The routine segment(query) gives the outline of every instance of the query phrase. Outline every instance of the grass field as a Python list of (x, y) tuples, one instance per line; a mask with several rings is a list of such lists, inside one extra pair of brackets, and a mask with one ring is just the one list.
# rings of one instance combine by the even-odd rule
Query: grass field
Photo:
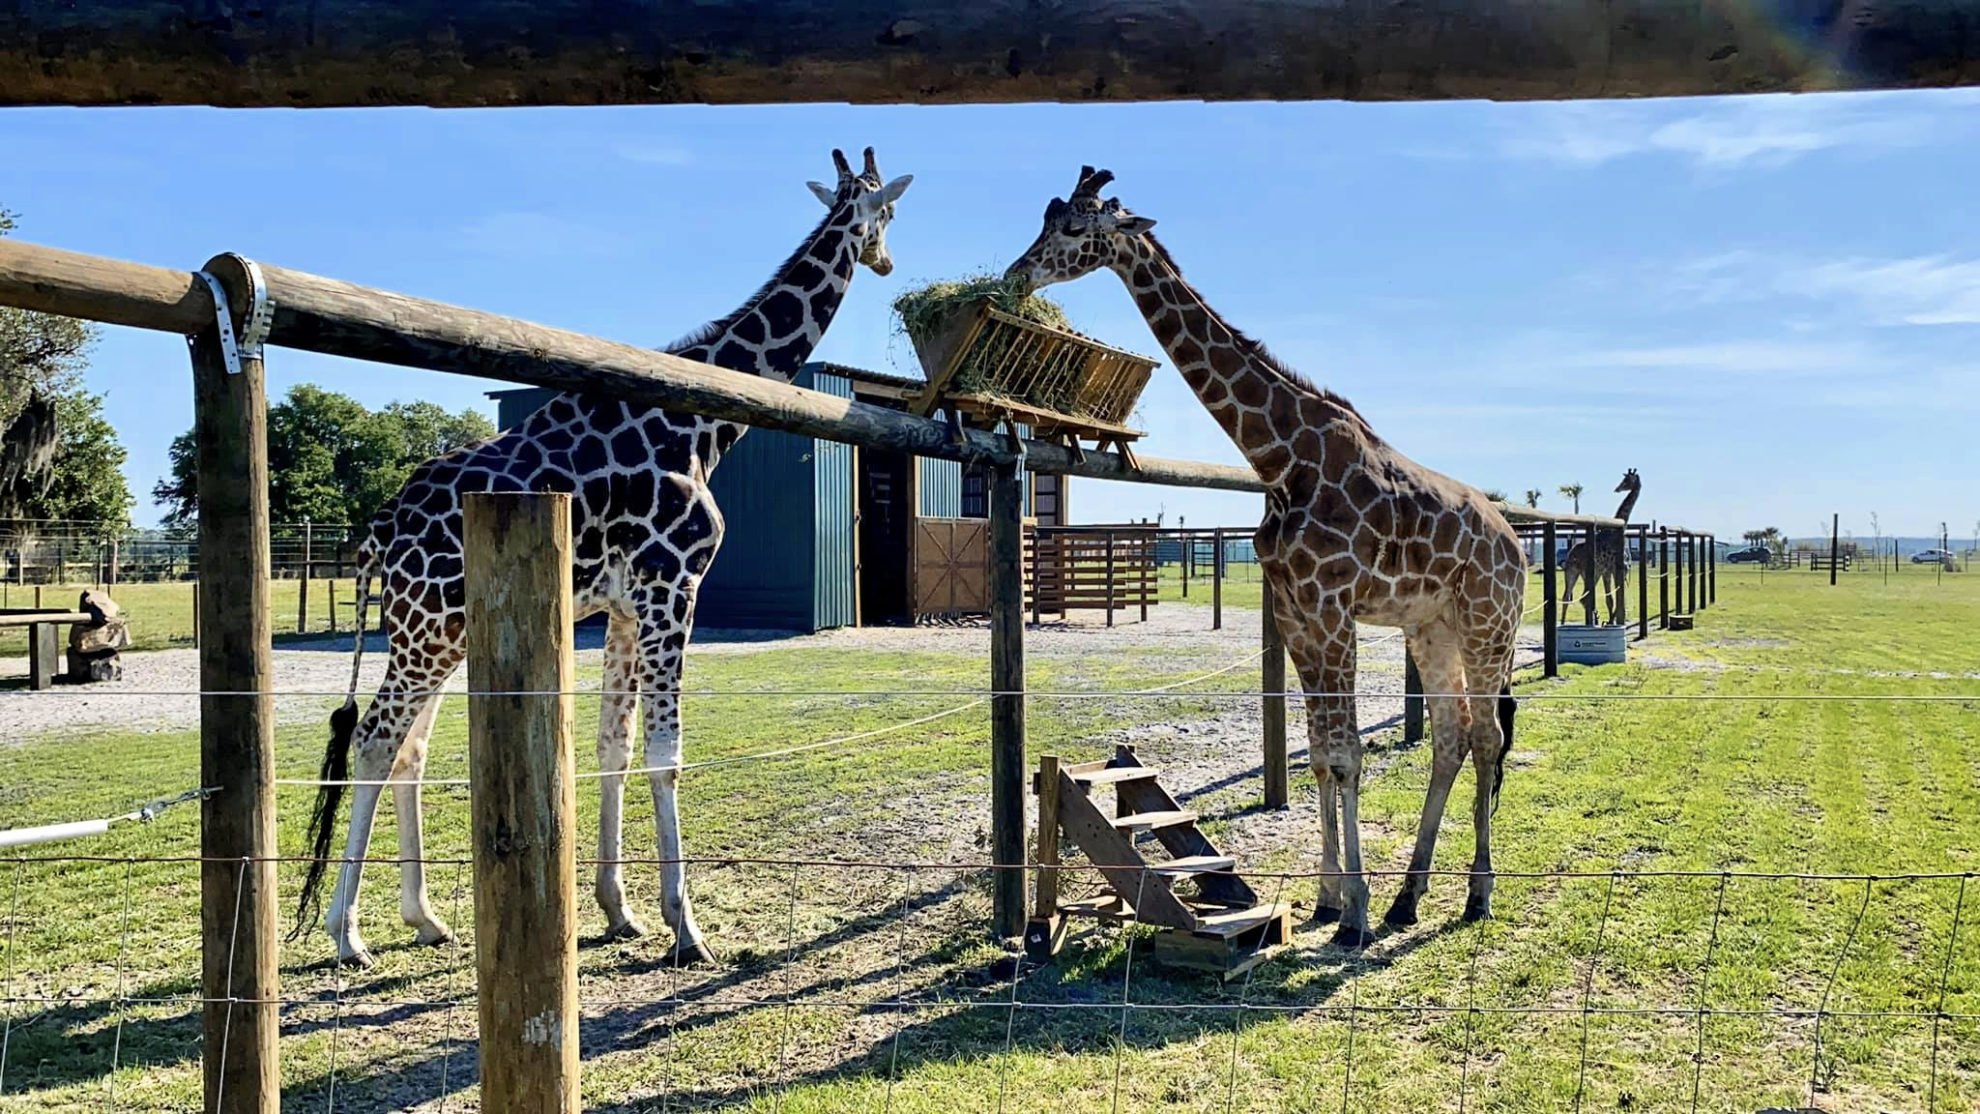
[[(690, 872), (703, 925), (724, 957), (720, 968), (675, 972), (660, 964), (666, 935), (582, 952), (588, 1110), (1225, 1111), (1565, 1110), (1583, 1090), (1586, 1110), (1926, 1110), (1973, 1111), (1980, 1099), (1980, 881), (1887, 879), (1889, 875), (1975, 871), (1980, 841), (1980, 577), (1824, 577), (1720, 569), (1719, 601), (1690, 633), (1655, 633), (1625, 664), (1523, 682), (1520, 735), (1497, 824), (1498, 920), (1461, 926), (1462, 879), (1438, 879), (1417, 928), (1387, 935), (1359, 957), (1326, 946), (1329, 929), (1302, 929), (1296, 946), (1229, 988), (1132, 960), (1124, 937), (1106, 933), (1019, 977), (982, 934), (989, 902), (981, 872), (705, 863)], [(0, 862), (8, 1020), (0, 1110), (198, 1109), (196, 984), (197, 872), (189, 863)], [(687, 843), (693, 855), (975, 862), (983, 856), (987, 717), (976, 710), (857, 747), (692, 772), (683, 791)], [(474, 1109), (472, 957), (403, 946), (392, 867), (379, 864), (368, 875), (364, 921), (380, 967), (344, 976), (320, 967), (327, 944), (315, 931), (285, 953), (284, 1085), (294, 1109)], [(1299, 778), (1291, 814), (1258, 812), (1258, 772), (1208, 786), (1191, 758), (1256, 747), (1256, 707), (1206, 695), (1255, 687), (1256, 669), (1226, 674), (1175, 700), (1033, 700), (1032, 751), (1087, 755), (1131, 737), (1246, 856), (1265, 894), (1310, 903), (1311, 883), (1271, 875), (1314, 868), (1319, 850), (1310, 781)], [(0, 828), (108, 814), (196, 779), (196, 739), (176, 732), (1, 743)], [(769, 649), (691, 654), (688, 687), (724, 691), (984, 687), (988, 669), (976, 653)], [(957, 705), (960, 697), (690, 697), (686, 706), (690, 759), (743, 754), (882, 726)], [(1253, 643), (1235, 634), (1225, 642), (1031, 662), (1034, 689), (1114, 691), (1175, 680), (1232, 661)], [(1422, 797), (1428, 754), (1378, 738), (1362, 810), (1371, 867), (1399, 868)], [(182, 808), (151, 825), (39, 850), (57, 854), (184, 855), (196, 850), (197, 814)], [(428, 854), (465, 854), (464, 797), (429, 790)], [(463, 772), (466, 714), (452, 699), (437, 728), (430, 777)], [(436, 907), (459, 930), (473, 927), (463, 866), (433, 869)], [(278, 731), (283, 776), (314, 774), (322, 731), (307, 725)], [(1469, 855), (1468, 776), (1447, 819), (1437, 866), (1461, 870)], [(628, 854), (651, 856), (650, 809), (642, 786), (629, 791)], [(283, 790), (281, 844), (300, 852), (308, 789)], [(657, 919), (653, 872), (631, 870), (635, 904)], [(1883, 881), (1748, 878), (1748, 874), (1881, 874)], [(1257, 586), (1227, 584), (1226, 604), (1256, 607)], [(394, 847), (390, 808), (381, 815), (374, 855)], [(597, 798), (586, 784), (578, 794), (588, 832)], [(587, 934), (603, 927), (586, 891)], [(1378, 912), (1396, 886), (1375, 883)]]
[[(134, 651), (194, 645), (195, 584), (188, 582), (121, 583), (108, 593), (130, 618)], [(338, 629), (347, 629), (352, 621), (353, 583), (349, 580), (311, 579), (305, 631), (319, 633), (330, 631), (330, 605), (334, 593)], [(272, 626), (278, 637), (298, 633), (301, 583), (292, 578), (271, 581), (270, 606)], [(40, 606), (51, 608), (74, 608), (80, 593), (92, 587), (84, 584), (41, 585)], [(36, 586), (0, 585), (0, 608), (36, 607)], [(16, 629), (0, 630), (0, 657), (26, 654), (26, 633)]]

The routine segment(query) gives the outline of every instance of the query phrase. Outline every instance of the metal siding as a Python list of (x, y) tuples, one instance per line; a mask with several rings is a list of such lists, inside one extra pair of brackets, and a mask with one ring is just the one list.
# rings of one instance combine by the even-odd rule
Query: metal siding
[[(815, 561), (791, 541), (812, 536), (815, 521), (813, 438), (780, 431), (751, 429), (724, 455), (709, 484), (726, 524), (724, 541), (702, 585), (696, 609), (696, 624), (706, 628), (814, 630), (813, 592), (816, 576)], [(797, 385), (808, 386), (801, 375)]]
[(491, 392), (497, 404), (497, 427), (501, 430), (513, 429), (559, 393), (547, 388), (522, 388), (511, 391)]
[[(850, 625), (856, 621), (854, 555), (854, 448), (842, 443), (820, 440), (813, 442), (814, 580), (812, 595), (812, 630)], [(842, 398), (852, 398), (852, 381), (843, 376), (817, 371), (810, 373), (810, 388)]]
[(961, 517), (962, 490), (962, 475), (960, 462), (918, 457), (919, 481), (918, 514), (923, 517), (938, 518), (950, 518)]

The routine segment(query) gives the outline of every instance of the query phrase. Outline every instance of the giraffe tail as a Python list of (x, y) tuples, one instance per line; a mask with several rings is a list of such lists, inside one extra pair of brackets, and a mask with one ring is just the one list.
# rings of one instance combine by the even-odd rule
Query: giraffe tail
[(329, 863), (336, 821), (349, 774), (349, 751), (360, 718), (356, 695), (367, 628), (372, 573), (369, 569), (361, 569), (357, 578), (357, 605), (351, 678), (346, 701), (330, 716), (331, 736), (320, 768), (318, 793), (308, 828), (309, 860), (298, 903), (296, 920), (287, 938), (291, 941), (299, 940), (319, 913), (321, 884)]
[(1502, 684), (1501, 691), (1497, 699), (1496, 711), (1503, 738), (1501, 749), (1496, 761), (1495, 776), (1492, 795), (1492, 811), (1495, 816), (1498, 807), (1500, 790), (1504, 780), (1506, 760), (1513, 746), (1514, 729), (1517, 701), (1512, 695), (1508, 684)]

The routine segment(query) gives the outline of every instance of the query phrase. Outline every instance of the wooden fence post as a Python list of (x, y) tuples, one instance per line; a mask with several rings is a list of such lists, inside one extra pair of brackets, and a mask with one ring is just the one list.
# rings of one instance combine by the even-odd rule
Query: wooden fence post
[(1598, 625), (1596, 575), (1599, 567), (1596, 556), (1600, 538), (1599, 531), (1592, 525), (1585, 530), (1585, 562), (1582, 593), (1586, 625), (1593, 627)]
[(311, 563), (312, 550), (311, 523), (305, 519), (301, 547), (301, 566), (298, 593), (297, 634), (307, 633), (309, 585), (312, 568)]
[(1669, 626), (1670, 604), (1670, 543), (1668, 527), (1659, 527), (1659, 629), (1667, 630)]
[(1558, 636), (1559, 615), (1557, 553), (1558, 534), (1556, 524), (1550, 520), (1543, 525), (1543, 676), (1548, 677), (1559, 676)]
[(1104, 567), (1106, 582), (1105, 596), (1106, 616), (1106, 626), (1110, 627), (1114, 626), (1116, 564), (1115, 543), (1115, 535), (1111, 530), (1104, 533), (1105, 550)]
[(1649, 630), (1648, 581), (1650, 566), (1649, 530), (1647, 526), (1638, 526), (1637, 566), (1638, 608), (1638, 641), (1647, 640)]
[(570, 502), (568, 494), (469, 493), (464, 506), (464, 538), (471, 807), (482, 1106), (492, 1114), (565, 1114), (579, 1110), (576, 869), (572, 685), (574, 678), (572, 624)]
[(1716, 575), (1717, 557), (1715, 536), (1708, 535), (1707, 598), (1709, 604), (1716, 604)]
[[(205, 1110), (210, 1114), (276, 1114), (280, 1104), (278, 1050), (279, 991), (272, 681), (271, 560), (264, 368), (260, 357), (241, 354), (230, 367), (215, 323), (192, 342), (198, 496), (198, 533), (206, 591), (199, 595), (201, 718), (201, 784), (217, 790), (202, 803), (201, 837), (202, 955), (202, 1059)], [(227, 256), (208, 263), (207, 272), (234, 277), (239, 270)]]
[(1220, 527), (1213, 531), (1212, 579), (1213, 599), (1213, 630), (1221, 630), (1223, 623), (1223, 615), (1224, 545), (1223, 532)]
[(1034, 852), (1037, 865), (1035, 897), (1025, 935), (1026, 954), (1042, 962), (1058, 952), (1063, 939), (1060, 929), (1064, 919), (1059, 915), (1059, 824), (1060, 802), (1059, 793), (1060, 763), (1057, 755), (1042, 755), (1035, 788), (1038, 801), (1036, 842)]
[(1424, 714), (1425, 706), (1422, 681), (1413, 657), (1406, 645), (1405, 652), (1405, 690), (1403, 710), (1403, 742), (1410, 743), (1421, 741), (1424, 736)]
[(994, 694), (991, 699), (991, 824), (993, 863), (997, 866), (993, 895), (993, 932), (999, 939), (1021, 935), (1025, 922), (1025, 697), (1023, 598), (1021, 578), (1022, 469), (1014, 462), (990, 466), (990, 552), (992, 576), (991, 682)]
[(1286, 657), (1283, 635), (1276, 620), (1273, 587), (1270, 576), (1261, 577), (1262, 608), (1261, 621), (1263, 655), (1261, 675), (1263, 738), (1263, 791), (1265, 807), (1275, 809), (1286, 808), (1289, 804), (1289, 763), (1287, 734)]

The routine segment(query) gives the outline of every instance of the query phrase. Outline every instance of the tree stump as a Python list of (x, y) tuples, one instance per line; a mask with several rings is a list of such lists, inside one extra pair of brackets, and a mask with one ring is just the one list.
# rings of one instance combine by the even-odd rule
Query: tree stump
[(90, 622), (71, 624), (67, 650), (68, 679), (75, 683), (87, 683), (121, 680), (123, 675), (119, 652), (130, 645), (127, 619), (121, 615), (119, 606), (105, 594), (85, 590), (81, 595), (77, 609), (91, 616)]

